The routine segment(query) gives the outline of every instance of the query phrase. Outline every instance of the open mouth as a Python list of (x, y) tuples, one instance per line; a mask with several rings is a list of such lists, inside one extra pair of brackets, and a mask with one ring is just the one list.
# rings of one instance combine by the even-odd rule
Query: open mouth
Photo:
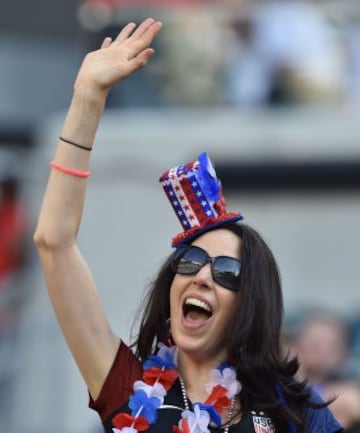
[(199, 299), (190, 297), (186, 299), (183, 305), (183, 313), (185, 318), (194, 321), (200, 321), (208, 319), (212, 316), (212, 310), (211, 306), (207, 303)]

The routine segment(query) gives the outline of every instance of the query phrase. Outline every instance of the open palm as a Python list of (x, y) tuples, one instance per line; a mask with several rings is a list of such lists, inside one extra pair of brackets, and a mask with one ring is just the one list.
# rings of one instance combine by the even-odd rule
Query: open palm
[(155, 37), (162, 27), (161, 23), (150, 18), (148, 18), (137, 27), (135, 23), (130, 23), (125, 26), (114, 40), (110, 38), (105, 38), (100, 49), (89, 53), (85, 58), (79, 72), (75, 86), (91, 85), (103, 90), (108, 90), (122, 80), (130, 76), (132, 73), (146, 65), (149, 60), (154, 53), (153, 49), (149, 47)]

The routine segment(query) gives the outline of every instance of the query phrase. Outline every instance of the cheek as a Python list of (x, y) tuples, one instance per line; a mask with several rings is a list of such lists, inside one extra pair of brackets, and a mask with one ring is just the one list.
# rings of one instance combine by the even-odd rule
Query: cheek
[(175, 275), (172, 283), (170, 287), (170, 310), (172, 311), (179, 303), (183, 285), (182, 282), (182, 276), (179, 275)]
[(230, 324), (234, 317), (238, 309), (238, 307), (240, 300), (240, 294), (227, 290), (227, 292), (223, 293), (223, 295), (221, 301), (221, 307), (223, 311), (224, 317), (225, 318), (228, 325)]
[(221, 296), (221, 300), (220, 301), (222, 305), (232, 311), (236, 309), (239, 301), (239, 296), (241, 295), (237, 292), (222, 288)]
[(170, 299), (173, 298), (175, 298), (176, 295), (179, 291), (179, 280), (178, 275), (175, 275), (170, 287)]

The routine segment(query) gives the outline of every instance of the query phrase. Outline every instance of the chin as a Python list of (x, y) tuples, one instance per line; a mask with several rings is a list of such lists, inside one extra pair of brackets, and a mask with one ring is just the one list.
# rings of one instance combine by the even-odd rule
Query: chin
[(175, 335), (177, 334), (173, 335), (173, 340), (179, 350), (190, 354), (191, 353), (201, 353), (204, 348), (204, 342), (199, 339), (200, 338), (186, 336), (184, 335)]
[(227, 352), (225, 347), (219, 347), (207, 346), (205, 341), (201, 339), (195, 337), (190, 337), (183, 335), (174, 335), (173, 339), (180, 352), (185, 353), (191, 357), (203, 360), (209, 360), (213, 359), (219, 361), (226, 360), (227, 356), (226, 354)]

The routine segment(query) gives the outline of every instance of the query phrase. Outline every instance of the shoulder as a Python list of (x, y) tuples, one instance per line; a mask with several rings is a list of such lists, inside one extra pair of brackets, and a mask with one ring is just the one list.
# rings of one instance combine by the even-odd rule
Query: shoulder
[[(305, 411), (306, 427), (306, 431), (309, 433), (338, 433), (343, 431), (342, 427), (332, 414), (328, 407), (319, 408), (306, 407)], [(310, 402), (316, 403), (320, 404), (324, 402), (323, 400), (317, 392), (310, 388)]]

